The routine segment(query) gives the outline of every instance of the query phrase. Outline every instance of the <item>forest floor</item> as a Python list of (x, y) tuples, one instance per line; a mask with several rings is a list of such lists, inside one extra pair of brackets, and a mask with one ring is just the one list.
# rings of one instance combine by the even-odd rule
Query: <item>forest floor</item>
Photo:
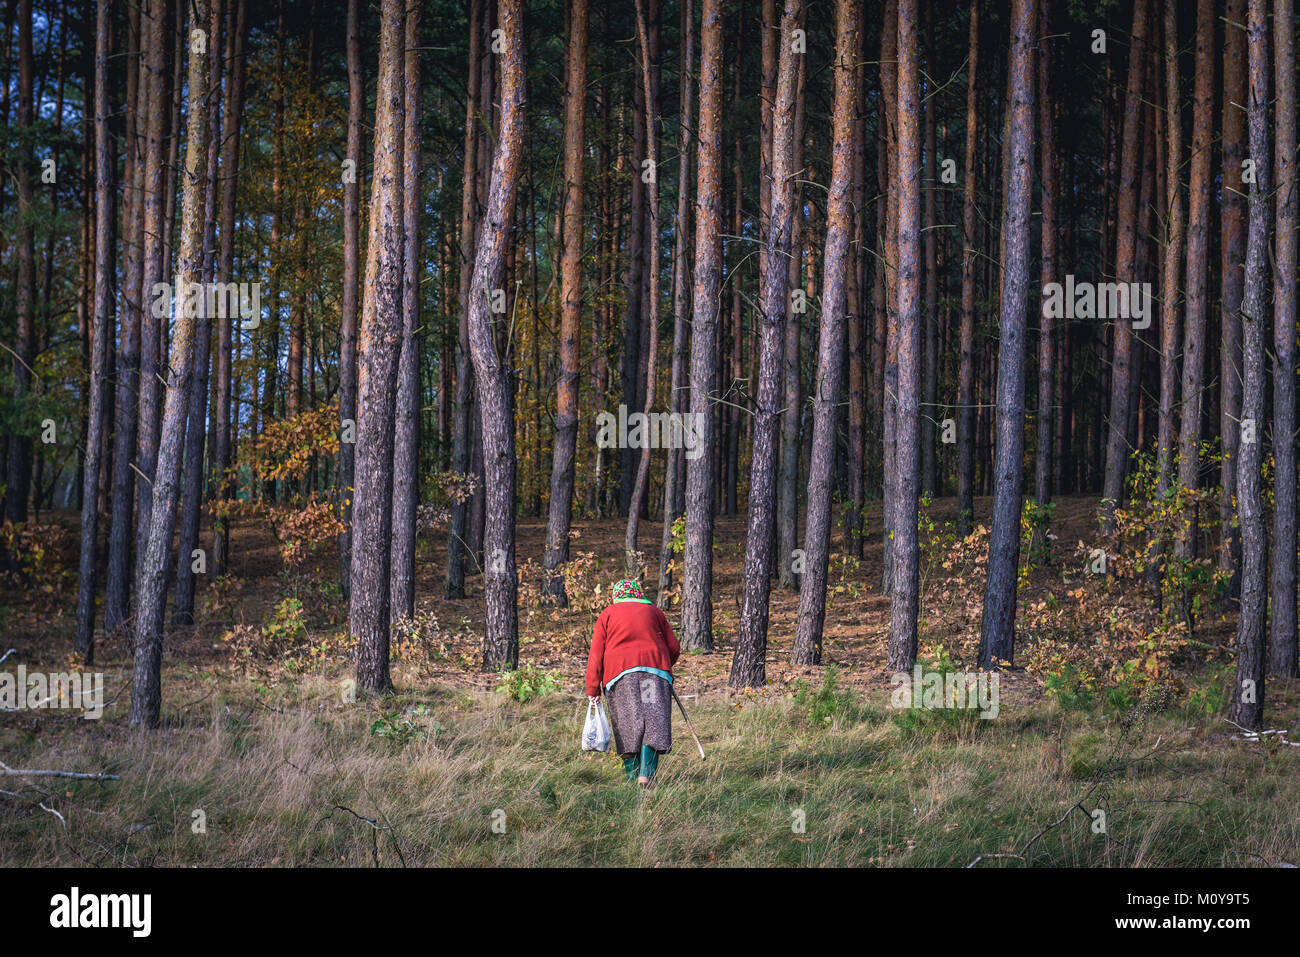
[[(879, 504), (870, 510), (864, 558), (832, 560), (823, 668), (789, 666), (798, 593), (773, 588), (766, 688), (727, 689), (743, 566), (743, 517), (721, 518), (716, 535), (714, 653), (682, 655), (676, 682), (709, 756), (701, 761), (680, 718), (656, 789), (643, 795), (624, 781), (617, 760), (577, 749), (585, 702), (581, 686), (592, 625), (622, 567), (622, 520), (577, 521), (567, 610), (542, 607), (536, 596), (545, 520), (520, 521), (521, 671), (511, 680), (480, 671), (481, 577), (472, 576), (462, 602), (442, 599), (445, 530), (434, 528), (420, 542), (416, 620), (394, 640), (394, 695), (349, 702), (350, 663), (336, 554), (326, 549), (289, 574), (269, 528), (237, 525), (230, 574), (200, 589), (196, 627), (170, 629), (165, 648), (162, 729), (143, 733), (126, 726), (131, 664), (126, 637), (101, 641), (94, 670), (105, 674), (104, 718), (90, 722), (71, 709), (0, 713), (0, 760), (10, 768), (112, 773), (112, 781), (0, 776), (0, 864), (191, 865), (863, 865), (978, 866), (1265, 866), (1300, 862), (1300, 739), (1300, 681), (1268, 682), (1269, 728), (1288, 732), (1250, 741), (1222, 718), (1235, 615), (1206, 608), (1193, 634), (1164, 624), (1117, 545), (1110, 576), (1088, 574), (1088, 554), (1098, 538), (1095, 498), (1066, 498), (1055, 507), (1050, 558), (1026, 566), (1020, 590), (1016, 667), (1000, 673), (999, 717), (982, 721), (973, 710), (891, 708), (891, 677), (884, 665), (889, 603), (880, 590)], [(975, 669), (987, 535), (956, 536), (954, 500), (941, 498), (923, 509), (921, 658), (931, 670)], [(41, 518), (41, 554), (26, 589), (7, 588), (0, 597), (0, 655), (14, 648), (3, 669), (71, 670), (76, 516), (58, 513)], [(645, 521), (641, 541), (657, 550), (660, 527)]]

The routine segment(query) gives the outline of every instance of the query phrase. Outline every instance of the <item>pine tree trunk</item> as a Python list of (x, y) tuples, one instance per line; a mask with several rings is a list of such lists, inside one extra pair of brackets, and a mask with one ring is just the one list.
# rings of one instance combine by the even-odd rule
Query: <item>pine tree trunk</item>
[(208, 37), (197, 43), (193, 33), (210, 28), (208, 0), (192, 0), (187, 85), (189, 100), (186, 135), (187, 148), (182, 176), (182, 204), (177, 288), (172, 298), (172, 340), (153, 490), (151, 518), (140, 578), (129, 724), (151, 728), (159, 726), (161, 711), (161, 662), (166, 589), (176, 514), (183, 446), (192, 387), (196, 321), (184, 307), (186, 286), (202, 281), (205, 189), (208, 157)]
[(492, 671), (518, 666), (517, 571), (515, 561), (515, 430), (512, 416), (510, 368), (498, 352), (489, 305), (492, 291), (502, 288), (519, 176), (524, 131), (525, 67), (521, 0), (498, 0), (498, 26), (501, 32), (501, 109), (500, 126), (493, 155), (491, 182), (474, 264), (470, 302), (469, 323), (471, 354), (478, 386), (483, 440), (486, 521), (484, 534), (486, 627), (483, 649), (483, 669)]
[(773, 114), (771, 202), (768, 232), (765, 238), (768, 271), (761, 304), (759, 372), (754, 414), (752, 456), (747, 512), (747, 529), (740, 617), (730, 679), (732, 688), (761, 687), (765, 684), (765, 659), (772, 569), (777, 445), (780, 409), (783, 399), (781, 387), (784, 332), (788, 306), (789, 260), (794, 219), (794, 143), (796, 132), (797, 58), (805, 54), (794, 51), (794, 31), (800, 19), (802, 0), (786, 0), (781, 21), (777, 90)]
[(1265, 332), (1268, 325), (1266, 293), (1271, 215), (1268, 111), (1270, 99), (1267, 0), (1248, 0), (1248, 102), (1249, 154), (1254, 160), (1254, 182), (1249, 184), (1249, 219), (1243, 295), (1240, 314), (1242, 335), (1242, 395), (1236, 502), (1241, 541), (1240, 588), (1240, 615), (1237, 628), (1236, 669), (1229, 719), (1244, 729), (1263, 728), (1268, 607), (1268, 536), (1261, 489), (1260, 468), (1263, 456), (1264, 418), (1266, 413)]
[[(864, 102), (854, 104), (853, 135), (854, 145), (853, 174), (850, 199), (853, 224), (852, 255), (847, 294), (849, 400), (848, 433), (847, 437), (849, 504), (845, 517), (846, 548), (850, 556), (861, 559), (862, 555), (865, 500), (865, 456), (867, 399), (865, 378), (869, 344), (869, 329), (867, 325), (867, 221), (865, 205), (866, 173), (866, 118), (868, 111)], [(854, 81), (859, 91), (864, 90), (867, 65), (866, 31), (858, 23), (857, 75)]]
[[(678, 200), (674, 231), (673, 309), (674, 313), (670, 405), (674, 417), (680, 420), (689, 408), (687, 369), (689, 358), (690, 287), (688, 241), (690, 218), (690, 173), (691, 117), (693, 96), (692, 75), (694, 56), (693, 0), (683, 0), (681, 15), (682, 59), (679, 82), (680, 126), (678, 178)], [(662, 608), (666, 605), (667, 593), (673, 584), (672, 563), (673, 525), (684, 512), (686, 449), (673, 447), (670, 451), (664, 491), (664, 507), (657, 601)]]
[(939, 293), (938, 261), (936, 121), (935, 114), (938, 107), (934, 93), (934, 82), (938, 74), (934, 38), (934, 0), (926, 0), (924, 8), (924, 24), (927, 80), (924, 107), (924, 260), (925, 266), (923, 344), (923, 402), (920, 418), (921, 492), (933, 495), (937, 493), (936, 452), (936, 417), (938, 413), (939, 333), (938, 301)]
[[(1213, 106), (1215, 9), (1214, 0), (1198, 0), (1194, 81), (1192, 138), (1189, 173), (1189, 227), (1187, 233), (1187, 295), (1183, 349), (1178, 469), (1179, 484), (1190, 491), (1200, 488), (1199, 466), (1208, 305), (1208, 256), (1210, 241), (1211, 163)], [(1177, 555), (1181, 561), (1190, 561), (1197, 556), (1199, 518), (1195, 507), (1186, 518), (1186, 530), (1177, 544)], [(1189, 618), (1190, 612), (1184, 601), (1183, 615)]]
[(135, 475), (132, 466), (137, 434), (137, 394), (139, 370), (142, 257), (139, 236), (143, 205), (140, 200), (143, 178), (141, 140), (148, 85), (143, 81), (142, 28), (143, 16), (140, 4), (131, 4), (128, 15), (129, 49), (132, 55), (127, 67), (126, 128), (122, 210), (123, 309), (117, 355), (111, 488), (111, 520), (107, 559), (108, 563), (105, 596), (105, 628), (113, 632), (124, 626), (129, 614), (132, 577), (131, 547), (134, 540)]
[(587, 54), (589, 19), (588, 0), (576, 0), (568, 12), (569, 26), (566, 61), (564, 182), (560, 276), (561, 319), (560, 338), (561, 375), (557, 383), (557, 413), (553, 449), (543, 586), (543, 594), (559, 607), (568, 606), (563, 567), (569, 560), (569, 539), (572, 520), (577, 439), (579, 424), (579, 380), (581, 359), (583, 223)]
[(917, 123), (921, 111), (918, 53), (918, 21), (916, 0), (899, 0), (897, 19), (897, 135), (898, 139), (897, 228), (897, 379), (891, 523), (889, 527), (892, 580), (887, 667), (894, 671), (911, 671), (916, 657), (919, 601), (918, 501), (920, 480), (921, 318), (920, 258), (921, 254), (921, 132)]
[[(185, 439), (183, 500), (176, 572), (176, 586), (172, 614), (172, 624), (179, 627), (192, 625), (196, 583), (193, 554), (198, 541), (205, 472), (204, 454), (207, 444), (206, 411), (211, 363), (211, 332), (213, 318), (205, 313), (195, 318), (195, 338), (192, 381)], [(219, 150), (221, 138), (221, 112), (214, 104), (209, 108), (206, 171), (203, 186), (203, 245), (201, 279), (212, 283), (215, 267), (215, 232)], [(208, 30), (209, 90), (221, 90), (221, 36), (222, 0), (209, 0), (211, 6)]]
[(146, 49), (141, 85), (147, 92), (145, 160), (143, 190), (143, 271), (140, 325), (140, 375), (138, 385), (138, 427), (136, 449), (136, 547), (135, 580), (137, 591), (141, 591), (148, 541), (151, 533), (155, 482), (154, 474), (160, 439), (159, 405), (161, 368), (160, 345), (167, 323), (154, 315), (154, 304), (167, 296), (160, 284), (170, 283), (163, 260), (163, 227), (166, 203), (165, 190), (167, 178), (163, 155), (163, 139), (169, 112), (164, 75), (166, 64), (166, 0), (151, 0), (141, 27), (147, 36)]
[[(1140, 282), (1142, 277), (1138, 274), (1139, 212), (1139, 177), (1142, 170), (1139, 154), (1142, 131), (1144, 58), (1146, 43), (1148, 0), (1135, 0), (1121, 144), (1124, 150), (1117, 204), (1116, 237), (1116, 280), (1122, 283)], [(1129, 320), (1116, 319), (1114, 331), (1109, 413), (1103, 494), (1103, 526), (1111, 531), (1115, 524), (1115, 510), (1123, 504), (1123, 486), (1130, 454), (1127, 423), (1132, 383), (1133, 329)]]
[(1033, 178), (1034, 101), (1034, 50), (1036, 43), (1036, 0), (1015, 0), (1012, 11), (1007, 135), (1003, 150), (1006, 187), (1002, 220), (1003, 260), (997, 382), (997, 425), (993, 511), (979, 660), (981, 668), (989, 669), (1013, 661), (1017, 587), (1021, 534), (1023, 427), (1024, 410), (1031, 197)]
[(895, 516), (894, 512), (898, 494), (895, 461), (897, 449), (898, 375), (898, 348), (900, 336), (898, 313), (898, 194), (900, 175), (898, 144), (898, 16), (899, 0), (887, 0), (882, 30), (881, 74), (883, 114), (879, 123), (884, 129), (884, 150), (887, 168), (887, 186), (882, 201), (885, 209), (883, 269), (884, 303), (887, 325), (882, 371), (883, 469), (882, 522), (882, 592), (888, 596), (893, 590), (893, 568)]
[(358, 402), (356, 430), (356, 468), (352, 520), (354, 550), (351, 571), (349, 628), (357, 643), (357, 689), (377, 695), (389, 689), (391, 535), (397, 377), (403, 328), (402, 317), (404, 257), (403, 159), (404, 143), (404, 0), (383, 0), (380, 13), (380, 46), (364, 292), (358, 342)]
[(1163, 497), (1172, 487), (1176, 439), (1175, 407), (1177, 383), (1177, 361), (1180, 342), (1178, 303), (1181, 286), (1181, 259), (1185, 242), (1186, 220), (1180, 180), (1182, 159), (1182, 104), (1179, 86), (1177, 20), (1175, 3), (1166, 1), (1164, 13), (1164, 55), (1167, 121), (1166, 126), (1166, 190), (1164, 201), (1168, 224), (1163, 246), (1162, 299), (1160, 326), (1160, 388), (1157, 448), (1158, 490)]
[[(804, 313), (795, 309), (793, 299), (787, 297), (781, 368), (781, 397), (779, 401), (779, 440), (775, 567), (779, 586), (787, 590), (796, 590), (800, 587), (794, 553), (798, 547), (798, 505), (800, 442), (800, 421), (804, 410), (801, 392), (801, 338)], [(796, 90), (795, 127), (790, 168), (795, 178), (790, 203), (794, 212), (791, 227), (791, 250), (789, 256), (789, 293), (801, 288), (806, 302), (814, 297), (812, 289), (802, 289), (802, 269), (804, 249), (809, 246), (811, 229), (805, 220), (802, 188), (798, 180), (813, 178), (811, 169), (805, 168), (803, 147), (806, 128), (806, 57), (800, 57)], [(803, 26), (802, 12), (799, 27)]]
[(416, 515), (418, 506), (421, 390), (420, 282), (421, 250), (420, 214), (423, 208), (421, 173), (420, 4), (411, 3), (406, 13), (404, 66), (404, 138), (402, 179), (403, 213), (402, 330), (398, 368), (395, 416), (389, 619), (394, 623), (415, 616), (415, 575)]
[[(641, 54), (641, 74), (643, 95), (647, 105), (645, 114), (648, 169), (650, 173), (647, 191), (649, 237), (647, 242), (648, 296), (648, 342), (643, 412), (648, 422), (655, 401), (658, 367), (658, 333), (660, 309), (658, 149), (657, 121), (657, 98), (654, 94), (651, 66), (651, 50), (643, 0), (636, 0), (638, 37)], [(629, 503), (624, 548), (626, 571), (632, 578), (641, 578), (647, 566), (638, 548), (639, 521), (648, 496), (649, 472), (651, 449), (648, 437), (640, 452), (634, 485)]]
[[(219, 216), (220, 238), (217, 272), (218, 282), (233, 282), (235, 211), (238, 178), (240, 137), (246, 68), (244, 52), (247, 34), (246, 15), (246, 0), (230, 0), (232, 7), (227, 9), (227, 42), (232, 50), (228, 73), (224, 114), (227, 118), (220, 159), (222, 191)], [(234, 499), (232, 415), (232, 367), (236, 316), (217, 319), (216, 391), (214, 434), (214, 476), (218, 486), (219, 506), (213, 519), (213, 548), (211, 571), (214, 578), (225, 574), (229, 563), (230, 527), (227, 503)]]
[(1287, 678), (1297, 676), (1297, 574), (1296, 411), (1296, 271), (1297, 267), (1296, 130), (1295, 65), (1292, 0), (1274, 0), (1274, 68), (1276, 76), (1275, 135), (1275, 239), (1274, 308), (1273, 445), (1275, 472), (1271, 583), (1270, 593), (1272, 614), (1269, 642), (1269, 675)]
[(1221, 190), (1220, 216), (1221, 287), (1220, 420), (1223, 459), (1218, 560), (1219, 571), (1229, 575), (1228, 596), (1237, 597), (1241, 590), (1242, 533), (1233, 520), (1237, 512), (1239, 466), (1238, 458), (1243, 410), (1243, 334), (1241, 310), (1244, 278), (1242, 270), (1246, 252), (1245, 202), (1242, 194), (1248, 190), (1242, 179), (1242, 162), (1246, 157), (1246, 77), (1247, 41), (1245, 29), (1247, 0), (1227, 0), (1224, 16), (1223, 109), (1221, 132), (1223, 182), (1229, 187)]
[(24, 424), (12, 429), (7, 462), (4, 519), (14, 523), (26, 522), (28, 515), (28, 500), (32, 483), (34, 417), (27, 407), (33, 386), (32, 369), (36, 351), (34, 242), (32, 209), (34, 198), (32, 171), (34, 165), (32, 125), (34, 121), (32, 31), (33, 17), (31, 0), (19, 0), (19, 79), (17, 124), (22, 128), (18, 160), (14, 174), (17, 184), (17, 222), (14, 306), (16, 319), (17, 349), (12, 361), (13, 403)]
[(975, 376), (976, 238), (976, 157), (978, 122), (977, 99), (978, 57), (978, 0), (971, 0), (970, 10), (963, 192), (963, 244), (959, 348), (957, 437), (958, 451), (958, 528), (961, 535), (969, 534), (973, 526), (976, 409)]
[(96, 12), (93, 97), (95, 150), (94, 157), (95, 190), (94, 289), (92, 310), (90, 383), (83, 477), (80, 550), (75, 650), (84, 665), (94, 664), (95, 580), (99, 506), (98, 497), (103, 443), (99, 440), (106, 427), (107, 369), (116, 287), (113, 266), (115, 252), (113, 183), (116, 163), (109, 119), (113, 111), (109, 90), (110, 59), (113, 52), (110, 0), (98, 0)]
[[(349, 0), (347, 9), (346, 50), (348, 77), (348, 129), (345, 159), (348, 165), (343, 176), (343, 288), (341, 294), (339, 384), (341, 438), (338, 471), (339, 504), (343, 530), (339, 537), (340, 571), (344, 598), (349, 597), (351, 584), (352, 518), (354, 496), (356, 448), (353, 440), (357, 423), (357, 339), (358, 333), (359, 225), (362, 131), (365, 91), (360, 55), (359, 0)], [(471, 83), (469, 96), (472, 102), (475, 87)]]
[(712, 409), (717, 379), (717, 355), (714, 345), (717, 330), (721, 273), (722, 192), (721, 187), (722, 0), (702, 0), (696, 207), (695, 263), (690, 360), (690, 411), (697, 441), (698, 455), (687, 462), (683, 603), (680, 643), (683, 649), (711, 651), (713, 615), (714, 453), (715, 424)]
[[(1051, 68), (1050, 0), (1040, 0), (1040, 40), (1038, 46), (1038, 139), (1041, 161), (1041, 288), (1057, 281), (1059, 180), (1056, 152), (1056, 135), (1050, 86)], [(1039, 308), (1037, 404), (1035, 419), (1035, 480), (1034, 499), (1040, 509), (1051, 504), (1055, 464), (1052, 457), (1056, 363), (1056, 320), (1047, 310)], [(1031, 554), (1050, 553), (1047, 516), (1052, 513), (1041, 510), (1033, 528)]]
[(456, 351), (456, 388), (451, 471), (462, 486), (453, 496), (450, 510), (445, 585), (445, 597), (452, 600), (465, 598), (465, 568), (469, 519), (469, 500), (464, 486), (470, 481), (471, 451), (474, 411), (473, 375), (469, 349), (468, 317), (472, 267), (476, 242), (479, 117), (479, 81), (483, 8), (483, 0), (472, 0), (470, 12), (468, 72), (459, 247), (458, 335)]
[(853, 228), (852, 194), (859, 149), (855, 111), (858, 94), (858, 5), (852, 0), (838, 0), (836, 7), (836, 50), (832, 121), (832, 162), (830, 188), (827, 201), (827, 232), (824, 259), (824, 279), (817, 368), (812, 395), (813, 421), (812, 449), (808, 467), (807, 512), (804, 545), (804, 569), (801, 583), (794, 658), (820, 663), (821, 658), (831, 526), (831, 506), (845, 337), (848, 272), (857, 266), (849, 251)]
[[(643, 179), (646, 150), (644, 118), (650, 108), (644, 98), (643, 86), (637, 77), (633, 81), (632, 140), (632, 186), (629, 219), (627, 270), (624, 279), (626, 305), (623, 322), (623, 350), (620, 370), (622, 401), (630, 414), (642, 406), (640, 378), (644, 316), (645, 247), (646, 231), (645, 223), (646, 185)], [(623, 447), (620, 451), (620, 480), (618, 498), (619, 515), (626, 516), (634, 484), (640, 451)]]

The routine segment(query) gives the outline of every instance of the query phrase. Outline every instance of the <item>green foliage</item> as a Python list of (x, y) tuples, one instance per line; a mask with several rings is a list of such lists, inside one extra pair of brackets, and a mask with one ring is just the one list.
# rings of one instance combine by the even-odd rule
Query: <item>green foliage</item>
[(685, 516), (683, 515), (675, 519), (671, 527), (669, 547), (673, 555), (680, 555), (684, 553), (684, 545), (686, 522)]
[(809, 688), (807, 682), (800, 680), (796, 685), (797, 690), (794, 699), (795, 708), (806, 716), (806, 721), (816, 727), (830, 726), (836, 719), (851, 722), (861, 721), (865, 713), (851, 689), (840, 688), (837, 667), (827, 666), (821, 687), (815, 690)]
[[(970, 738), (981, 721), (978, 710), (972, 708), (942, 707), (923, 707), (914, 701), (911, 707), (896, 712), (892, 720), (894, 725), (906, 735), (924, 735), (941, 736), (950, 734), (960, 738)], [(956, 670), (946, 648), (939, 647), (931, 659), (917, 659), (924, 675), (937, 673), (946, 688), (948, 675)]]
[(1063, 709), (1086, 711), (1091, 710), (1094, 702), (1094, 692), (1087, 675), (1083, 674), (1074, 663), (1068, 662), (1058, 669), (1047, 672), (1044, 687), (1045, 694), (1049, 697), (1055, 698)]
[(826, 604), (828, 609), (833, 607), (839, 596), (845, 595), (854, 600), (861, 599), (865, 592), (861, 571), (862, 561), (848, 553), (837, 553), (830, 556), (828, 581), (834, 583), (828, 585)]
[(1222, 713), (1229, 703), (1231, 684), (1236, 672), (1235, 662), (1228, 661), (1212, 667), (1188, 679), (1192, 689), (1184, 706), (1186, 713), (1199, 718), (1212, 718)]
[(414, 718), (427, 716), (430, 712), (427, 706), (419, 705), (406, 711), (394, 711), (382, 713), (380, 718), (372, 723), (369, 730), (370, 735), (388, 740), (400, 745), (404, 745), (412, 741), (429, 741), (435, 739), (444, 729), (441, 723), (435, 721), (430, 725), (420, 725), (415, 723)]
[(264, 625), (262, 630), (265, 636), (275, 642), (289, 645), (306, 636), (307, 632), (306, 619), (303, 603), (297, 597), (286, 597), (277, 604), (273, 617)]
[(529, 662), (516, 669), (502, 671), (500, 681), (495, 690), (519, 702), (526, 702), (532, 699), (550, 694), (560, 689), (563, 676), (562, 672), (555, 670), (544, 670)]
[[(1190, 630), (1209, 605), (1221, 603), (1227, 593), (1230, 577), (1219, 569), (1210, 543), (1217, 524), (1220, 488), (1190, 489), (1176, 482), (1177, 463), (1169, 463), (1169, 487), (1162, 489), (1160, 462), (1156, 455), (1135, 452), (1129, 480), (1128, 507), (1116, 511), (1116, 533), (1128, 558), (1117, 571), (1122, 575), (1127, 572), (1136, 577), (1159, 572), (1160, 608), (1163, 621), (1183, 620)], [(1188, 537), (1200, 542), (1196, 558), (1187, 558), (1174, 544)], [(1212, 465), (1222, 462), (1222, 453), (1214, 446), (1203, 444), (1199, 458)]]
[(1050, 558), (1050, 542), (1048, 534), (1055, 508), (1055, 503), (1040, 504), (1032, 499), (1024, 499), (1021, 520), (1022, 548), (1022, 560), (1021, 564), (1022, 576), (1029, 568), (1047, 563)]

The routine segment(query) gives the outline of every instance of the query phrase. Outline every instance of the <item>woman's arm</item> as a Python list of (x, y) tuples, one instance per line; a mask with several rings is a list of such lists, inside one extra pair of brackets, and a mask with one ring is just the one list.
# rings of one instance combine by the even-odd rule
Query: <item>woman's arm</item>
[(590, 697), (600, 696), (603, 671), (603, 658), (606, 640), (606, 622), (605, 615), (602, 611), (596, 622), (589, 652), (585, 683), (586, 694)]

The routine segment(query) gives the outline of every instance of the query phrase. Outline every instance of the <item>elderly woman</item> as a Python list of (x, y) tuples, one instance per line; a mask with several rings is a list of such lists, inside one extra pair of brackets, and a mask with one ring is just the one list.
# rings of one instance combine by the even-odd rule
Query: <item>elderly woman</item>
[(623, 579), (614, 586), (612, 603), (598, 616), (590, 649), (586, 677), (586, 694), (595, 702), (603, 691), (606, 696), (616, 750), (623, 759), (629, 781), (635, 780), (641, 787), (653, 786), (659, 755), (671, 751), (671, 697), (672, 669), (680, 653), (679, 643), (663, 612), (645, 597), (637, 581)]

